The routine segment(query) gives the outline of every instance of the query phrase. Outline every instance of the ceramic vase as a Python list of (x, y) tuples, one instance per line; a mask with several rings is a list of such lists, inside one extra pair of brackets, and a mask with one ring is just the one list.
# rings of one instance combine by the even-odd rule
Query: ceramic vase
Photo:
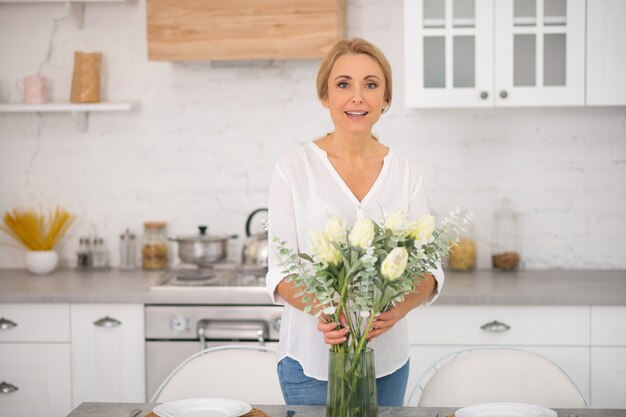
[(59, 258), (57, 252), (53, 250), (47, 251), (28, 251), (26, 255), (26, 265), (29, 272), (38, 275), (42, 275), (52, 273), (58, 264)]

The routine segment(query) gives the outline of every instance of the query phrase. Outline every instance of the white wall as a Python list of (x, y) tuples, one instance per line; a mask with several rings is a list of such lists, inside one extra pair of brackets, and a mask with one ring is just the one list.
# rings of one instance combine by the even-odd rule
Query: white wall
[[(196, 224), (208, 223), (213, 232), (242, 233), (247, 213), (266, 204), (269, 177), (274, 162), (283, 152), (330, 130), (329, 119), (315, 97), (314, 79), (319, 61), (278, 61), (248, 66), (216, 66), (208, 62), (176, 63), (147, 61), (144, 0), (117, 3), (87, 3), (82, 31), (69, 19), (59, 21), (50, 58), (41, 71), (51, 82), (51, 96), (58, 101), (68, 101), (74, 50), (100, 51), (104, 54), (102, 95), (105, 100), (140, 100), (140, 109), (129, 113), (91, 114), (88, 131), (81, 132), (68, 114), (0, 114), (0, 212), (16, 206), (64, 206), (79, 217), (60, 249), (63, 260), (73, 263), (79, 235), (87, 234), (92, 223), (108, 242), (114, 264), (117, 260), (118, 236), (127, 226), (141, 232), (143, 220), (167, 220), (170, 235), (194, 233)], [(623, 237), (626, 227), (626, 107), (465, 110), (408, 110), (403, 107), (402, 0), (353, 0), (348, 2), (348, 35), (368, 38), (386, 52), (395, 70), (393, 106), (376, 128), (382, 142), (411, 155), (422, 167), (432, 209), (441, 215), (458, 204), (476, 213), (479, 245), (479, 266), (488, 267), (493, 210), (500, 198), (510, 197), (520, 214), (522, 253), (526, 268), (626, 268), (626, 252)], [(44, 60), (53, 29), (53, 20), (66, 14), (65, 4), (27, 3), (0, 3), (0, 96), (6, 101), (22, 100), (14, 85), (17, 78), (35, 73)], [(23, 251), (0, 233), (0, 267), (23, 267)], [(231, 245), (231, 257), (237, 258), (242, 238)]]

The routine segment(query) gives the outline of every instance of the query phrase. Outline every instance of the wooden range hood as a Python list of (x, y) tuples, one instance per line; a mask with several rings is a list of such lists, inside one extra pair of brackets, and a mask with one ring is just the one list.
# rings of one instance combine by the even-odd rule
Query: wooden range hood
[(345, 0), (147, 0), (147, 31), (149, 60), (244, 60), (267, 59), (304, 59), (321, 58), (334, 43), (345, 35)]

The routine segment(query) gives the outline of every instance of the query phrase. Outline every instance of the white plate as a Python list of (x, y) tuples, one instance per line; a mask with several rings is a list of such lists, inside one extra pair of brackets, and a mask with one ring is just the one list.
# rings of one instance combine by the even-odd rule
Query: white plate
[(519, 403), (486, 403), (484, 404), (478, 404), (462, 408), (455, 412), (455, 417), (557, 417), (557, 413), (555, 411), (545, 407), (536, 405)]
[(158, 417), (237, 417), (245, 414), (253, 409), (250, 405), (240, 401), (225, 399), (188, 399), (168, 402), (159, 405), (152, 410)]

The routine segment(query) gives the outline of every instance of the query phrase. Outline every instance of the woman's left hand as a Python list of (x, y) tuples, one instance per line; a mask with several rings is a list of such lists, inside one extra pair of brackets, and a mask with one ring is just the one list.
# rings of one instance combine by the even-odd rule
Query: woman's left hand
[(368, 341), (370, 341), (386, 332), (390, 329), (409, 312), (403, 308), (403, 303), (399, 303), (386, 311), (379, 314), (372, 323), (372, 327), (368, 334)]
[(436, 282), (434, 278), (431, 274), (424, 274), (425, 280), (421, 281), (414, 291), (405, 295), (404, 300), (398, 303), (386, 311), (379, 314), (372, 323), (372, 327), (368, 334), (368, 341), (370, 341), (386, 332), (394, 326), (399, 321), (403, 318), (414, 308), (422, 304), (428, 299), (435, 288)]

